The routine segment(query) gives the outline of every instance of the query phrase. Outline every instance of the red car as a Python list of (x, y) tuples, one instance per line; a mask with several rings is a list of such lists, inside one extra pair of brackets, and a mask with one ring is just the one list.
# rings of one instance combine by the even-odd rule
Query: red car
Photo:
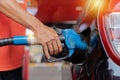
[[(39, 19), (45, 23), (50, 23), (54, 24), (59, 23), (66, 24), (63, 22), (70, 21), (77, 21), (74, 26), (76, 31), (84, 36), (85, 39), (91, 48), (90, 56), (85, 57), (83, 60), (84, 63), (80, 63), (83, 65), (73, 65), (72, 74), (73, 72), (73, 80), (120, 80), (120, 52), (119, 43), (120, 35), (119, 37), (120, 17), (120, 1), (118, 0), (70, 0), (54, 0), (50, 1), (44, 0), (39, 0), (39, 6), (38, 8), (39, 10), (36, 16)], [(46, 7), (46, 5), (48, 6), (50, 7)]]

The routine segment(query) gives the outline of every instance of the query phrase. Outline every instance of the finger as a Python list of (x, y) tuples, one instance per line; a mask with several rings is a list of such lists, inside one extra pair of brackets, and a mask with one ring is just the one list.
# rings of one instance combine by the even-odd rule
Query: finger
[(50, 53), (49, 55), (47, 44), (42, 44), (43, 50), (45, 54), (45, 56), (48, 58), (46, 59), (50, 59)]
[(62, 45), (59, 39), (60, 38), (56, 38), (56, 41), (58, 46), (59, 52), (62, 52)]
[(46, 44), (48, 45), (48, 50), (51, 55), (55, 54), (54, 53), (53, 48), (52, 44), (53, 45), (52, 41), (50, 41)]
[(54, 55), (55, 53), (55, 55), (59, 52), (57, 43), (55, 39), (54, 39), (52, 43), (53, 43)]

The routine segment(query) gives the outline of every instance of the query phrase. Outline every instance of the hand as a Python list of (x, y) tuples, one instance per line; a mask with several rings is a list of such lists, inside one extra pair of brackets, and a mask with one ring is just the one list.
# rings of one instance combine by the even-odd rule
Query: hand
[(55, 55), (61, 52), (62, 51), (62, 47), (61, 43), (57, 34), (53, 29), (48, 27), (48, 26), (43, 25), (43, 26), (38, 29), (33, 33), (35, 33), (35, 37), (36, 37), (38, 42), (42, 45), (43, 50), (47, 58), (50, 59), (50, 55)]

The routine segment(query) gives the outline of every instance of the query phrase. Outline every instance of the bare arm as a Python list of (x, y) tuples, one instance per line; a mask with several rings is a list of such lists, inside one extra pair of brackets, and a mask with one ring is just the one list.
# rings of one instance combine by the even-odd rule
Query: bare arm
[(32, 30), (34, 32), (35, 36), (40, 44), (42, 45), (44, 51), (47, 58), (50, 58), (50, 54), (56, 54), (62, 51), (62, 47), (59, 39), (58, 36), (54, 30), (46, 26), (36, 18), (27, 12), (22, 8), (21, 7), (16, 1), (17, 0), (0, 0), (0, 12), (4, 13), (7, 16), (17, 22)]
[(21, 7), (16, 1), (17, 0), (3, 0), (5, 1), (1, 0), (0, 1), (0, 11), (9, 17), (23, 25), (26, 26), (31, 29), (34, 30), (38, 27), (35, 26), (43, 27), (40, 25), (44, 25), (39, 21), (33, 16), (28, 13), (22, 8)]

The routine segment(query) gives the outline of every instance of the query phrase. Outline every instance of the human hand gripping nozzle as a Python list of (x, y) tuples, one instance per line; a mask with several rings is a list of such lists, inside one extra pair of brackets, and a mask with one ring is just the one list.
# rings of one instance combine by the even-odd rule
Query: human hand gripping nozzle
[[(62, 60), (67, 59), (65, 58), (71, 57), (74, 53), (75, 49), (79, 49), (85, 51), (86, 50), (88, 46), (87, 46), (86, 42), (83, 41), (79, 34), (75, 33), (77, 32), (72, 29), (64, 29), (62, 30), (61, 31), (61, 35), (59, 35), (59, 37), (63, 45), (63, 47), (65, 47), (68, 51), (68, 53), (66, 53), (66, 56), (54, 59), (50, 59), (47, 61), (52, 62)], [(33, 45), (38, 44), (34, 36), (28, 35), (30, 36), (13, 36), (12, 38), (8, 38), (0, 39), (0, 46), (11, 45)]]

